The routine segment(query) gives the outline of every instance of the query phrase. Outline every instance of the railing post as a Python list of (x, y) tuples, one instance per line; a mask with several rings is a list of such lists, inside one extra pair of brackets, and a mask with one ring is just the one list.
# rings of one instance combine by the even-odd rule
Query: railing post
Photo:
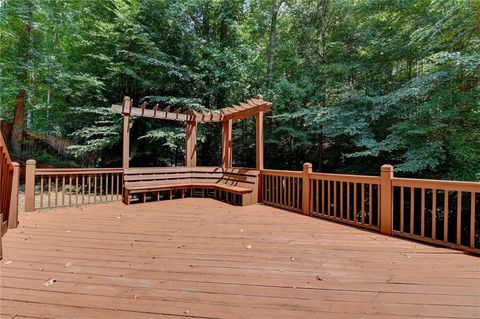
[(302, 210), (304, 215), (310, 215), (310, 195), (311, 197), (310, 191), (311, 193), (310, 186), (310, 175), (312, 172), (312, 164), (310, 163), (304, 163), (303, 168), (302, 190)]
[(13, 174), (10, 205), (9, 212), (8, 228), (11, 229), (17, 228), (18, 222), (18, 204), (19, 188), (20, 168), (20, 164), (16, 162), (12, 163), (14, 169)]
[(380, 223), (380, 230), (382, 234), (391, 235), (392, 233), (392, 220), (393, 216), (392, 205), (392, 198), (393, 196), (392, 191), (393, 165), (383, 165), (381, 168), (381, 179), (380, 190), (381, 194), (380, 198), (381, 202)]
[(25, 212), (33, 212), (35, 207), (35, 177), (36, 161), (34, 160), (27, 160), (26, 164), (25, 185)]

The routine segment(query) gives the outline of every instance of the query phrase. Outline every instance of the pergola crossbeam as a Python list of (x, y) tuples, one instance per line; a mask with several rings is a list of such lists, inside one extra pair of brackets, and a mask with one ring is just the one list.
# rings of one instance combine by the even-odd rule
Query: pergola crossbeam
[(186, 166), (192, 167), (196, 166), (197, 148), (196, 140), (197, 138), (197, 123), (220, 122), (222, 125), (222, 167), (227, 168), (232, 166), (232, 133), (233, 121), (247, 118), (252, 116), (256, 116), (256, 169), (263, 169), (263, 127), (264, 113), (271, 111), (272, 103), (263, 100), (263, 96), (259, 95), (255, 98), (249, 99), (244, 102), (227, 107), (214, 111), (205, 112), (205, 111), (198, 112), (192, 109), (186, 111), (181, 113), (182, 107), (177, 108), (172, 112), (170, 106), (166, 106), (160, 111), (158, 102), (151, 109), (147, 109), (148, 101), (143, 102), (139, 107), (132, 107), (133, 102), (130, 98), (125, 97), (122, 105), (115, 104), (111, 106), (116, 112), (122, 114), (124, 118), (123, 137), (123, 168), (129, 168), (129, 120), (130, 116), (136, 116), (162, 119), (186, 122)]

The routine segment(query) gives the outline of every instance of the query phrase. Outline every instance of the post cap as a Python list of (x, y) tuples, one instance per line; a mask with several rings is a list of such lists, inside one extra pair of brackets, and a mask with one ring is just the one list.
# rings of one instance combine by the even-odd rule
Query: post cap
[(20, 167), (20, 164), (17, 162), (12, 162), (12, 166), (16, 167)]
[(26, 161), (26, 165), (36, 165), (36, 161), (34, 159), (30, 159)]
[(381, 171), (384, 172), (389, 172), (393, 171), (393, 166), (389, 164), (386, 164), (381, 166)]
[(307, 162), (303, 164), (303, 170), (306, 171), (311, 171), (312, 167), (312, 164), (308, 162)]
[(132, 100), (127, 96), (125, 96), (122, 105), (122, 113), (125, 115), (129, 115), (131, 111), (132, 104)]

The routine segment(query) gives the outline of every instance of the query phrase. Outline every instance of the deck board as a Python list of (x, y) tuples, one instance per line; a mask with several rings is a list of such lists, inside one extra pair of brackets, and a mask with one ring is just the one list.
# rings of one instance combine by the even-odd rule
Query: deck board
[[(4, 258), (1, 264), (1, 296), (0, 313), (2, 317), (29, 318), (165, 318), (191, 317), (202, 318), (313, 318), (317, 317), (372, 318), (480, 318), (480, 258), (464, 253), (379, 234), (262, 205), (237, 207), (209, 199), (184, 199), (126, 206), (120, 203), (101, 204), (22, 214), (19, 228), (8, 233), (4, 240)], [(48, 287), (42, 284), (50, 278), (57, 280)]]

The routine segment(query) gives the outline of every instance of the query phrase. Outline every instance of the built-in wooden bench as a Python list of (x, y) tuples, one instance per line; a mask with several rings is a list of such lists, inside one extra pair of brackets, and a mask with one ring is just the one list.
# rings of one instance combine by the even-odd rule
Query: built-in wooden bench
[(147, 198), (159, 200), (163, 191), (170, 200), (174, 197), (197, 196), (199, 191), (201, 196), (211, 197), (244, 206), (257, 203), (258, 189), (258, 179), (259, 171), (240, 168), (232, 168), (224, 169), (217, 167), (171, 167), (167, 168), (132, 168), (124, 170), (124, 184), (123, 199), (126, 204), (130, 204), (132, 194), (138, 194), (140, 201), (145, 202)]

